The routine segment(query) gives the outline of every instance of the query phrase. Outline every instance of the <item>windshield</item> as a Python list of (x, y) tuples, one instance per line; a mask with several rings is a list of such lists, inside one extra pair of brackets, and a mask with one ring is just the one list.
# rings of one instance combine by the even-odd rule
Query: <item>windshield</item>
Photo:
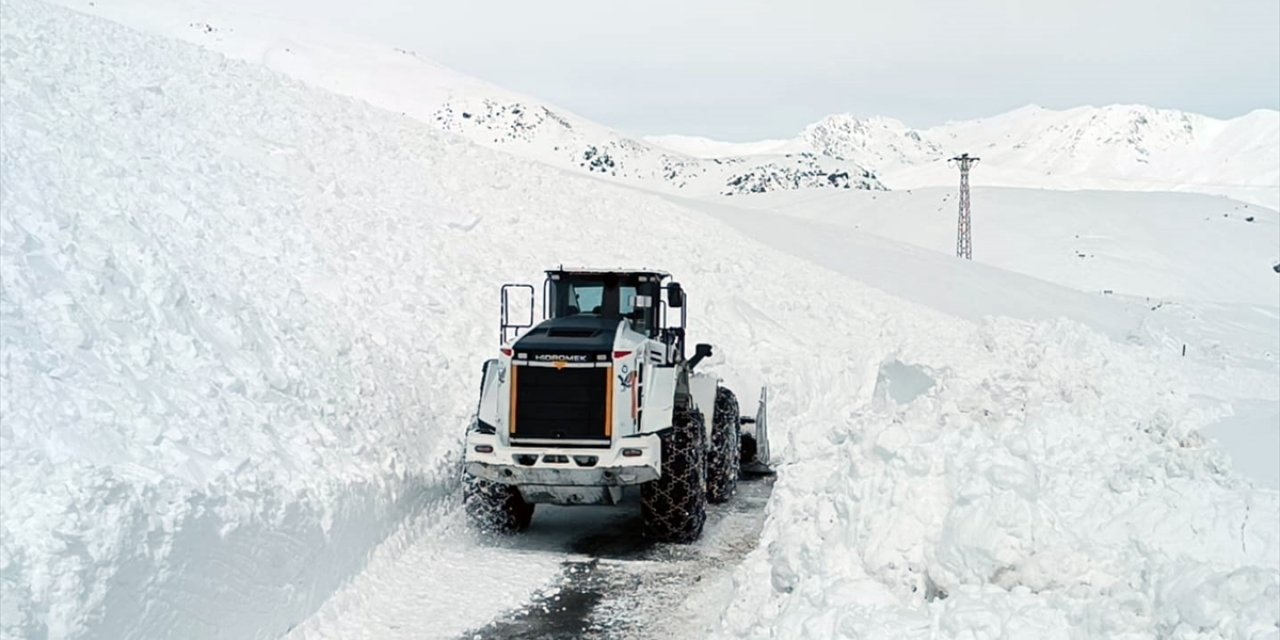
[(568, 315), (583, 313), (599, 315), (603, 312), (604, 292), (604, 285), (600, 283), (569, 283), (568, 288)]
[(629, 320), (634, 330), (648, 334), (656, 327), (656, 309), (652, 302), (646, 307), (637, 307), (637, 300), (640, 295), (649, 295), (651, 300), (656, 299), (657, 283), (627, 281), (632, 278), (609, 274), (564, 277), (551, 281), (549, 308), (553, 317), (559, 317), (588, 314), (612, 318), (623, 318)]

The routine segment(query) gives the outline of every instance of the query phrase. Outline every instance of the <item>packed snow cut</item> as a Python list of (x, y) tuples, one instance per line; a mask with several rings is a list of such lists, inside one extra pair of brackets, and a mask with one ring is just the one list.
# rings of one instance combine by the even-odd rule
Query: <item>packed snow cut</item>
[(668, 273), (659, 270), (557, 269), (547, 271), (542, 290), (542, 322), (534, 324), (534, 286), (508, 283), (501, 288), (501, 357), (484, 362), (479, 405), (466, 437), (464, 500), (470, 523), (483, 531), (516, 532), (529, 527), (536, 504), (615, 505), (623, 501), (625, 487), (639, 487), (645, 537), (655, 541), (688, 543), (701, 537), (708, 502), (721, 504), (733, 498), (740, 473), (768, 473), (767, 388), (762, 389), (756, 417), (742, 417), (736, 395), (715, 376), (695, 370), (712, 352), (711, 344), (697, 343), (692, 357), (686, 357), (686, 294)]

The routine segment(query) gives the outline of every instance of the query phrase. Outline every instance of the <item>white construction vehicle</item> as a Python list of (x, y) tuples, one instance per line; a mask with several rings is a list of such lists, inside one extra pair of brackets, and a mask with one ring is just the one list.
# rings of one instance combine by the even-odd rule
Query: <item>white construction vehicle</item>
[[(686, 297), (681, 287), (660, 270), (559, 269), (548, 271), (543, 288), (543, 321), (533, 326), (533, 286), (508, 284), (502, 287), (501, 357), (484, 362), (479, 408), (465, 440), (464, 502), (471, 524), (485, 531), (515, 532), (528, 528), (536, 504), (611, 505), (622, 501), (624, 487), (639, 485), (645, 535), (660, 542), (692, 542), (701, 535), (708, 502), (725, 502), (734, 495), (740, 472), (768, 472), (767, 390), (763, 390), (755, 418), (740, 418), (737, 397), (715, 377), (694, 370), (712, 351), (710, 344), (696, 344), (694, 356), (685, 358)], [(519, 303), (528, 319), (510, 318)], [(528, 295), (526, 305), (513, 295)]]

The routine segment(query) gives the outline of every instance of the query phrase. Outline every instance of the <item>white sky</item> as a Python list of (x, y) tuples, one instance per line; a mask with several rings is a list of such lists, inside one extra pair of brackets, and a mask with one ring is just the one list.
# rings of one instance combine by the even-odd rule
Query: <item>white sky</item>
[(408, 0), (363, 0), (356, 11), (336, 0), (278, 0), (280, 10), (300, 11), (312, 20), (401, 47), (496, 84), (543, 99), (600, 122), (635, 134), (684, 133), (734, 140), (792, 136), (806, 124), (834, 111), (895, 117), (917, 127), (994, 114), (1031, 103), (1058, 109), (1088, 104), (1139, 103), (1232, 118), (1256, 108), (1280, 108), (1280, 0), (1094, 0), (1017, 2), (1013, 0), (880, 0), (875, 2), (642, 0), (638, 2), (493, 0), (421, 3)]

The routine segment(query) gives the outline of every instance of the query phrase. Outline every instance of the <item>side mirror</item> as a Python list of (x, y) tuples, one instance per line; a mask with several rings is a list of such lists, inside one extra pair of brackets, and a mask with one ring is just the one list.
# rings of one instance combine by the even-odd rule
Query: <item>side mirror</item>
[(685, 296), (683, 291), (679, 283), (674, 282), (667, 286), (668, 292), (668, 305), (673, 308), (679, 308), (684, 306)]

